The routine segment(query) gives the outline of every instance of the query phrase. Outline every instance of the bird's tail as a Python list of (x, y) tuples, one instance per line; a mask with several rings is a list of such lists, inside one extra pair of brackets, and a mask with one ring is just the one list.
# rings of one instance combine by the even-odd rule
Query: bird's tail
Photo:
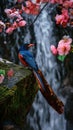
[(64, 110), (64, 105), (62, 101), (57, 97), (53, 90), (47, 82), (44, 77), (41, 71), (40, 70), (37, 72), (34, 71), (34, 74), (38, 82), (40, 89), (41, 92), (49, 104), (60, 114), (62, 114)]

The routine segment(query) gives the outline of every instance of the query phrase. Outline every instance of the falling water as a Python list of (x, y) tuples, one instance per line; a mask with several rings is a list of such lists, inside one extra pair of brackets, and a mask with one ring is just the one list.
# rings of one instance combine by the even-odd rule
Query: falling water
[[(58, 89), (61, 83), (61, 66), (57, 63), (56, 59), (52, 54), (50, 50), (50, 45), (53, 44), (57, 45), (58, 35), (57, 29), (55, 25), (55, 24), (52, 19), (51, 15), (52, 7), (50, 11), (50, 9), (47, 9), (50, 7), (48, 6), (42, 13), (34, 25), (34, 29), (37, 46), (36, 53), (36, 61), (39, 67), (42, 71), (45, 77), (48, 82), (52, 87), (58, 96), (59, 96), (57, 92)], [(30, 125), (33, 129), (34, 130), (65, 130), (65, 121), (63, 115), (60, 115), (51, 108), (43, 97), (40, 92), (39, 92), (36, 98), (30, 113), (29, 114), (27, 118), (27, 119), (30, 124)], [(33, 112), (32, 114), (32, 110), (33, 108)]]

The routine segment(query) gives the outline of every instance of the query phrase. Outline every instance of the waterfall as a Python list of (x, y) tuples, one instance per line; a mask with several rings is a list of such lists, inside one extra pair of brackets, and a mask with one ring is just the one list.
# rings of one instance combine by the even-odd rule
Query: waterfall
[[(58, 88), (60, 87), (61, 81), (61, 66), (57, 63), (56, 59), (52, 54), (50, 50), (50, 46), (51, 44), (55, 44), (56, 46), (58, 38), (58, 34), (56, 26), (52, 19), (52, 17), (50, 13), (51, 11), (52, 10), (48, 9), (49, 6), (42, 12), (42, 13), (34, 25), (34, 29), (36, 41), (37, 44), (36, 49), (36, 61), (39, 67), (42, 71), (46, 79), (58, 96), (60, 95), (57, 92)], [(60, 115), (51, 108), (48, 104), (43, 97), (39, 91), (38, 93), (34, 103), (33, 102), (33, 106), (27, 118), (27, 122), (28, 121), (30, 125), (33, 130), (65, 130), (65, 123), (64, 116), (62, 115)], [(48, 12), (47, 9), (49, 10)]]

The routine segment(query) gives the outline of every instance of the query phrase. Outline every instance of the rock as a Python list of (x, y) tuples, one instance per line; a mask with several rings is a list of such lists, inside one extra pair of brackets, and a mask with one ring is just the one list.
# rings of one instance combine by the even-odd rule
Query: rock
[[(19, 126), (23, 127), (23, 126), (25, 122), (25, 118), (30, 109), (35, 97), (37, 92), (39, 89), (35, 78), (32, 71), (31, 71), (27, 68), (25, 68), (21, 66), (14, 64), (13, 63), (6, 60), (0, 58), (0, 70), (5, 70), (5, 78), (3, 82), (3, 83), (0, 84), (0, 124), (6, 121), (11, 121), (15, 124), (19, 125)], [(12, 77), (8, 79), (7, 72), (11, 69), (12, 69), (14, 73)]]

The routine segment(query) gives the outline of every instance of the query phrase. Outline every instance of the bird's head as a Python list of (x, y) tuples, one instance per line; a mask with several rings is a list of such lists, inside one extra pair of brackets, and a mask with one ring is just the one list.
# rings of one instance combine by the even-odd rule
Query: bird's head
[(28, 43), (30, 44), (26, 43), (20, 47), (19, 51), (31, 49), (29, 48), (34, 46), (34, 44), (32, 43)]
[(29, 49), (29, 48), (34, 46), (34, 44), (32, 43), (28, 43), (30, 44), (25, 44), (26, 48)]

